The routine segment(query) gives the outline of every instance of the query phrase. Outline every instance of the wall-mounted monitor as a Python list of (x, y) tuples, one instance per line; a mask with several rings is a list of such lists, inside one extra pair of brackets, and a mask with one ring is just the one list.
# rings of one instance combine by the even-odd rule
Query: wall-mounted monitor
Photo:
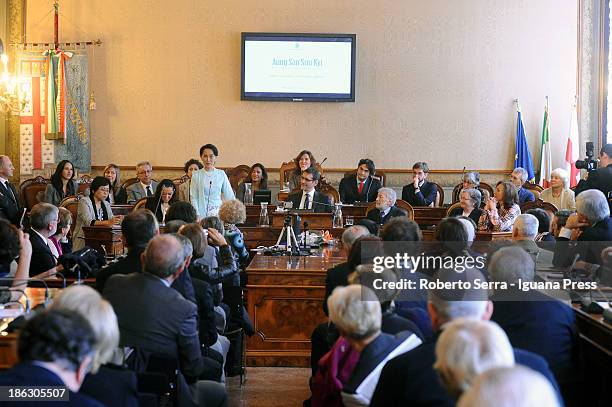
[(241, 100), (309, 102), (313, 101), (340, 102), (355, 102), (356, 34), (257, 33), (244, 33), (242, 35), (241, 94)]

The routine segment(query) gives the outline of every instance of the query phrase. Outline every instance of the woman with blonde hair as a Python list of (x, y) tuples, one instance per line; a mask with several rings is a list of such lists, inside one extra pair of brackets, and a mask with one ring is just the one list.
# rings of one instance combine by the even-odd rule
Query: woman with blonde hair
[(50, 309), (68, 310), (78, 313), (91, 323), (96, 338), (95, 353), (92, 360), (91, 371), (85, 379), (80, 391), (96, 399), (106, 405), (138, 406), (138, 396), (136, 376), (134, 372), (125, 370), (112, 363), (116, 360), (115, 353), (118, 349), (120, 332), (116, 315), (110, 303), (101, 297), (99, 293), (89, 286), (81, 285), (73, 285), (63, 290), (54, 299)]
[(225, 201), (221, 206), (219, 212), (219, 218), (224, 224), (224, 236), (230, 246), (237, 257), (237, 260), (241, 268), (245, 269), (249, 261), (249, 254), (245, 246), (244, 241), (243, 234), (236, 225), (239, 224), (243, 224), (246, 220), (246, 206), (240, 201), (235, 199), (233, 200)]
[(566, 170), (561, 168), (557, 168), (551, 172), (551, 187), (546, 189), (541, 192), (540, 196), (543, 201), (554, 204), (558, 210), (565, 210), (576, 211), (575, 193), (569, 187), (569, 176)]

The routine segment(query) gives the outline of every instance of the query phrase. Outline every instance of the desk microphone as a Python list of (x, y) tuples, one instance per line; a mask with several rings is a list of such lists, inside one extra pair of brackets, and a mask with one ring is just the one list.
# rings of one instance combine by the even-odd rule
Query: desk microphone
[(319, 165), (323, 166), (322, 165), (328, 158), (329, 157), (325, 157), (319, 164)]
[[(50, 298), (49, 293), (49, 288), (47, 283), (44, 279), (36, 278), (28, 278), (16, 279), (8, 277), (1, 277), (0, 281), (15, 282), (13, 281), (22, 282), (26, 282), (26, 283), (30, 281), (39, 282), (43, 284), (45, 289), (45, 305), (49, 302)], [(19, 291), (23, 292), (23, 290), (16, 289), (12, 289)], [(0, 288), (1, 289), (5, 287), (9, 288), (11, 287), (4, 286)]]
[(209, 203), (212, 186), (212, 178), (209, 182), (209, 189), (207, 197), (206, 210), (206, 215), (204, 216), (208, 216)]
[[(0, 309), (6, 309), (5, 307), (8, 305), (19, 305), (23, 312), (25, 314), (30, 311), (26, 311), (26, 306), (20, 302), (18, 301), (11, 301), (1, 304)], [(27, 297), (26, 299), (26, 304), (27, 302)]]
[(304, 236), (303, 239), (303, 247), (306, 251), (307, 247), (307, 242), (309, 227), (309, 223), (306, 221), (304, 221), (303, 226), (303, 232)]
[[(2, 291), (16, 291), (21, 293), (25, 298), (25, 305), (24, 310), (25, 314), (29, 314), (30, 310), (30, 303), (28, 298), (24, 290), (12, 288), (4, 286), (5, 287), (0, 287), (1, 292)], [(22, 304), (18, 301), (11, 301), (8, 303), (17, 303)]]
[(24, 219), (26, 212), (27, 209), (25, 208), (23, 208), (19, 223), (19, 228), (22, 230), (24, 230), (24, 224), (23, 226)]

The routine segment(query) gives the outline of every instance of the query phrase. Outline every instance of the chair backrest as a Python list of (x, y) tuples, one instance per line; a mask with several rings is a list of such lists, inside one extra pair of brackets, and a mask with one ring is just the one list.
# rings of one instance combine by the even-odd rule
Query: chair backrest
[(451, 212), (457, 208), (460, 208), (461, 206), (460, 202), (456, 202), (449, 207), (446, 212), (446, 217), (449, 217)]
[(333, 204), (340, 202), (340, 198), (339, 193), (333, 186), (325, 182), (319, 184), (319, 188), (318, 189), (319, 193), (320, 193), (329, 197), (331, 201), (332, 205)]
[[(460, 193), (463, 188), (463, 184), (459, 183), (453, 188), (452, 197), (452, 201), (451, 203), (459, 202), (460, 198)], [(482, 191), (486, 191), (489, 193), (489, 197), (493, 196), (494, 192), (494, 190), (492, 186), (491, 185), (484, 182), (480, 182), (479, 187), (482, 193)], [(484, 197), (483, 200), (484, 202)]]
[(20, 196), (21, 202), (23, 207), (27, 208), (27, 213), (31, 210), (33, 206), (40, 202), (41, 199), (47, 186), (50, 182), (50, 180), (40, 176), (36, 177), (25, 181), (20, 184)]
[[(285, 186), (285, 182), (289, 181), (291, 172), (292, 172), (296, 169), (296, 165), (294, 161), (290, 160), (289, 162), (283, 162), (279, 170), (279, 175), (281, 188)], [(316, 162), (315, 167), (320, 173), (323, 178), (323, 171), (321, 165)]]
[[(380, 170), (376, 170), (375, 175), (373, 176), (380, 178), (381, 184), (384, 188), (386, 185), (387, 178), (384, 171)], [(355, 176), (357, 171), (356, 169), (354, 170), (348, 171), (344, 173), (343, 177), (346, 177)]]
[(438, 184), (434, 182), (431, 183), (436, 186), (437, 192), (436, 197), (436, 201), (434, 202), (434, 206), (439, 207), (439, 206), (443, 206), (444, 202), (444, 191), (442, 187)]
[(541, 191), (542, 193), (543, 189), (540, 185), (529, 182), (525, 182), (523, 185), (523, 189), (524, 188), (531, 191), (536, 199), (540, 199)]
[(73, 233), (75, 226), (77, 218), (78, 208), (78, 203), (82, 196), (69, 196), (60, 201), (59, 207), (63, 207), (69, 210), (72, 216), (72, 221), (70, 230), (71, 234)]
[(233, 190), (236, 192), (240, 183), (249, 176), (251, 170), (249, 165), (239, 165), (231, 169), (226, 169), (225, 171), (228, 177)]
[(139, 182), (138, 178), (134, 177), (133, 178), (129, 178), (124, 181), (121, 186), (124, 190), (128, 190), (126, 189), (131, 185), (135, 184), (135, 183)]
[(88, 174), (82, 174), (76, 179), (77, 185), (77, 193), (80, 194), (84, 194), (87, 189), (89, 189), (91, 184), (93, 180), (92, 176)]
[(134, 210), (142, 208), (144, 208), (144, 207), (146, 203), (148, 198), (146, 197), (144, 197), (142, 198), (136, 202), (134, 206)]
[[(397, 199), (395, 205), (400, 208), (407, 212), (407, 216), (410, 220), (414, 220), (414, 210), (412, 206), (407, 202), (401, 199)], [(372, 210), (376, 208), (376, 202), (373, 202), (368, 205), (366, 212), (366, 216)]]
[(189, 176), (186, 174), (183, 175), (183, 176), (176, 178), (172, 180), (176, 187), (178, 188), (178, 186), (188, 181), (189, 180)]
[(526, 213), (525, 212), (531, 209), (540, 208), (546, 210), (552, 220), (554, 218), (554, 214), (558, 211), (558, 208), (553, 204), (549, 202), (544, 201), (538, 198), (534, 201), (524, 203), (520, 208), (522, 213)]

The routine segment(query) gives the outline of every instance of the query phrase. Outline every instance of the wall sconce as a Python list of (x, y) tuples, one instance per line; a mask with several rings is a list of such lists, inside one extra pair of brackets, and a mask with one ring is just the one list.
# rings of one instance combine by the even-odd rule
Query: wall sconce
[(7, 114), (9, 113), (18, 114), (25, 105), (26, 101), (20, 98), (20, 88), (21, 82), (17, 76), (9, 73), (8, 68), (8, 63), (9, 59), (7, 54), (4, 51), (2, 40), (0, 40), (0, 62), (2, 66), (0, 76), (0, 111), (1, 111)]

